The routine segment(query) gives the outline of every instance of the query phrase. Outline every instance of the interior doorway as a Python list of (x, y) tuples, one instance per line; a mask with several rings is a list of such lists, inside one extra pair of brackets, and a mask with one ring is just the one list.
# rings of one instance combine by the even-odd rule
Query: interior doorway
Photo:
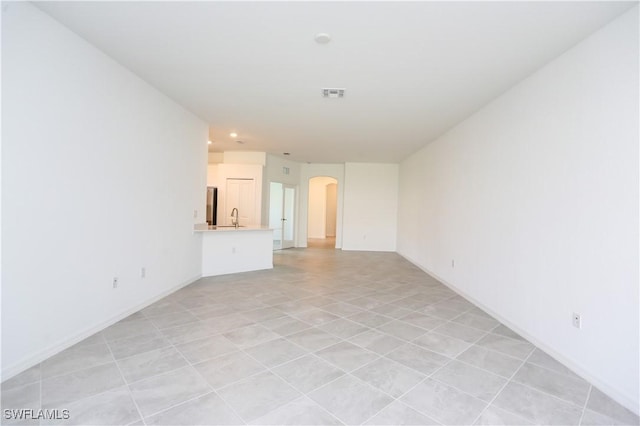
[(295, 214), (296, 192), (295, 186), (276, 182), (270, 182), (269, 227), (273, 229), (273, 250), (279, 250), (294, 247), (295, 232)]
[(325, 176), (320, 176), (309, 179), (309, 192), (307, 230), (307, 246), (317, 248), (335, 248), (336, 227), (337, 213), (337, 179)]

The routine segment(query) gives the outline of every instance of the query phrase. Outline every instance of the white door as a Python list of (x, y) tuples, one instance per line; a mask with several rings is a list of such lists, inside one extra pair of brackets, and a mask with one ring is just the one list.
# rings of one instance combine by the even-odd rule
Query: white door
[(234, 208), (238, 208), (239, 220), (241, 226), (256, 225), (255, 214), (255, 183), (254, 179), (244, 179), (228, 178), (226, 182), (225, 213), (224, 212), (225, 225), (232, 225), (232, 213)]
[(283, 202), (282, 227), (283, 229), (282, 248), (290, 248), (294, 247), (294, 235), (295, 223), (294, 219), (295, 215), (295, 196), (296, 191), (294, 186), (290, 185), (284, 185)]
[(269, 226), (273, 231), (273, 249), (276, 250), (282, 249), (283, 224), (282, 217), (283, 195), (284, 195), (283, 184), (276, 182), (270, 182)]
[(295, 196), (296, 190), (294, 186), (271, 181), (270, 186), (269, 224), (269, 226), (274, 230), (273, 235), (273, 246), (274, 250), (294, 247), (295, 231)]

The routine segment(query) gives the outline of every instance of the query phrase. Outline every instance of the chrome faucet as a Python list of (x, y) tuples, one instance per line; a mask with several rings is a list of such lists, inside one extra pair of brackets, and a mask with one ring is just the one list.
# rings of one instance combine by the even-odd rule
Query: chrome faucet
[(239, 227), (239, 213), (237, 208), (233, 208), (231, 214), (232, 221), (232, 225), (234, 225), (236, 229)]

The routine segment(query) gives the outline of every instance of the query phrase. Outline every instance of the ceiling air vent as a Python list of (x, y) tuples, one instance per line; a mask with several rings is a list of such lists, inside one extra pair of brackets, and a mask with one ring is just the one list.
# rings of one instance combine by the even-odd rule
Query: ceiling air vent
[(343, 88), (326, 88), (322, 89), (322, 96), (325, 98), (342, 98), (344, 97), (345, 89)]

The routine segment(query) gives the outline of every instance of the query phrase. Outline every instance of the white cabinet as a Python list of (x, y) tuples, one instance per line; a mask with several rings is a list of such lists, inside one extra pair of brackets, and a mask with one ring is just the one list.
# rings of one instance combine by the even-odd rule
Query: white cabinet
[(229, 228), (221, 230), (210, 231), (204, 230), (195, 232), (202, 232), (202, 277), (212, 276), (273, 268), (273, 253), (272, 248), (273, 240), (272, 231), (267, 228), (242, 228), (238, 230)]
[(225, 221), (225, 225), (232, 225), (232, 212), (234, 208), (238, 208), (239, 220), (240, 225), (256, 225), (256, 187), (254, 179), (247, 179), (227, 178), (226, 183)]

